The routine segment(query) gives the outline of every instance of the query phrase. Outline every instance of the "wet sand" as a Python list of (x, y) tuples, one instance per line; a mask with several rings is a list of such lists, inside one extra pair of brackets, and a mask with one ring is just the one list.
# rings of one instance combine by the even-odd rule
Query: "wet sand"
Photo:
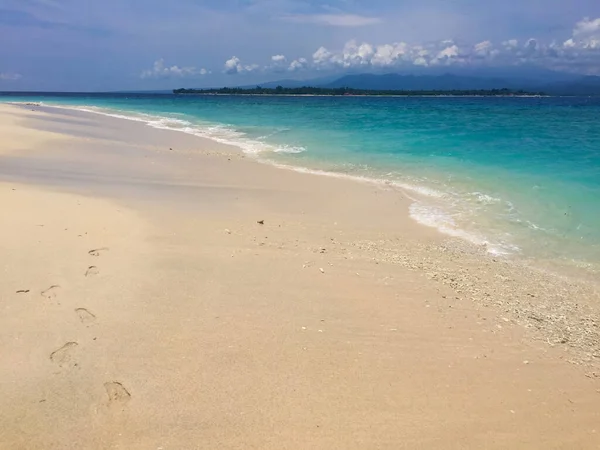
[(135, 449), (296, 448), (333, 449), (598, 448), (600, 444), (600, 380), (596, 376), (595, 292), (591, 287), (545, 278), (413, 223), (408, 216), (409, 200), (398, 190), (277, 169), (246, 158), (234, 148), (179, 133), (149, 128), (143, 124), (67, 110), (1, 105), (0, 177), (2, 282), (0, 286), (0, 448), (32, 449), (99, 448)]

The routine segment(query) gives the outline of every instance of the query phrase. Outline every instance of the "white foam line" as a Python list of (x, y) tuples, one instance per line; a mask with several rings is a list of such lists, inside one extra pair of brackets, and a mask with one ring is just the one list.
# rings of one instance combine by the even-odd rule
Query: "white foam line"
[(485, 246), (486, 251), (491, 254), (498, 256), (505, 256), (515, 252), (519, 251), (518, 247), (512, 246), (508, 246), (491, 242), (483, 236), (468, 232), (462, 229), (457, 227), (451, 216), (447, 214), (441, 209), (418, 202), (414, 202), (409, 209), (410, 216), (417, 222), (423, 225), (436, 229), (445, 234), (465, 240), (477, 246)]
[(296, 172), (336, 178), (352, 180), (352, 181), (374, 185), (381, 187), (390, 187), (402, 190), (409, 199), (415, 202), (419, 200), (417, 197), (412, 197), (409, 192), (422, 196), (434, 198), (443, 198), (448, 195), (427, 187), (393, 181), (358, 175), (353, 175), (336, 172), (327, 171), (319, 169), (312, 169), (300, 166), (294, 166), (280, 163), (270, 160), (262, 158), (258, 158), (259, 161), (283, 169), (296, 171)]
[[(207, 125), (204, 129), (193, 126), (193, 122), (162, 116), (158, 116), (135, 112), (131, 112), (132, 115), (128, 115), (120, 114), (100, 108), (92, 106), (75, 106), (53, 105), (44, 105), (56, 108), (81, 111), (98, 114), (110, 117), (145, 123), (153, 128), (184, 132), (195, 136), (212, 140), (226, 145), (230, 145), (238, 147), (245, 153), (252, 155), (269, 151), (277, 153), (300, 153), (306, 151), (305, 147), (295, 146), (288, 146), (278, 147), (245, 137), (244, 133), (239, 132), (222, 125), (216, 124)], [(178, 127), (169, 126), (168, 123), (174, 123), (182, 126)]]

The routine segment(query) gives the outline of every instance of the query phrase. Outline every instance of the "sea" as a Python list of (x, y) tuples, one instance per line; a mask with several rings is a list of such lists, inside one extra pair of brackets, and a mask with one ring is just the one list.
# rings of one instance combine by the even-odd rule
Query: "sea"
[(586, 97), (361, 97), (215, 96), (143, 94), (6, 94), (0, 97), (0, 102), (38, 102), (146, 123), (150, 127), (173, 130), (236, 146), (247, 155), (285, 169), (305, 171), (400, 189), (411, 198), (410, 215), (417, 222), (481, 246), (499, 257), (520, 258), (600, 277), (600, 98)]

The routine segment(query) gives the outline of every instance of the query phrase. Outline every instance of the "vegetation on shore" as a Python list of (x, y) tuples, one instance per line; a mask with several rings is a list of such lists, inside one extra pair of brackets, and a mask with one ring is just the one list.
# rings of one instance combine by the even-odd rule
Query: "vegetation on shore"
[(542, 93), (527, 92), (522, 90), (499, 89), (481, 90), (376, 90), (345, 88), (327, 88), (313, 87), (285, 88), (281, 86), (274, 88), (265, 88), (258, 86), (254, 88), (234, 88), (206, 89), (178, 89), (172, 90), (174, 94), (226, 95), (303, 95), (326, 96), (512, 96), (545, 95)]

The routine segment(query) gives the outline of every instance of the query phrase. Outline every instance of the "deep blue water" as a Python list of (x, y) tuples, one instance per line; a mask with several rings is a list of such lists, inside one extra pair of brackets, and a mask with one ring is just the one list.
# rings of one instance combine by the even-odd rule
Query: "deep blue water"
[(372, 179), (403, 187), (414, 199), (410, 214), (420, 222), (478, 243), (486, 242), (491, 251), (544, 259), (584, 267), (600, 264), (600, 98), (485, 98), (293, 97), (239, 97), (99, 94), (95, 95), (46, 95), (0, 97), (0, 101), (36, 101), (91, 110), (147, 122), (151, 126), (174, 129), (238, 145), (243, 151), (269, 162)]

